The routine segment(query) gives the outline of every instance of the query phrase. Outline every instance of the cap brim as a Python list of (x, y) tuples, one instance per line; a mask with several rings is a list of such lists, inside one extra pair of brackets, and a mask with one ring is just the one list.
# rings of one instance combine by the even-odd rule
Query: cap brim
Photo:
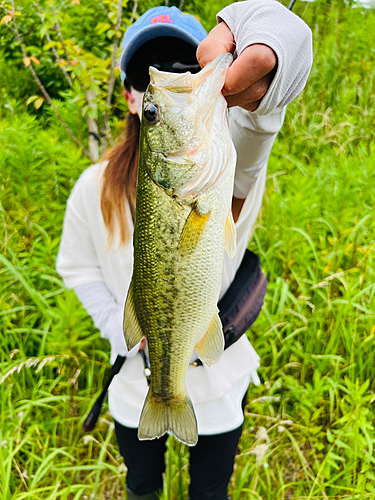
[(180, 39), (196, 47), (200, 44), (199, 40), (182, 29), (176, 26), (161, 24), (154, 24), (146, 27), (139, 31), (129, 43), (129, 45), (124, 51), (120, 62), (120, 66), (122, 73), (126, 73), (126, 69), (131, 59), (137, 50), (148, 41), (159, 37), (168, 36)]

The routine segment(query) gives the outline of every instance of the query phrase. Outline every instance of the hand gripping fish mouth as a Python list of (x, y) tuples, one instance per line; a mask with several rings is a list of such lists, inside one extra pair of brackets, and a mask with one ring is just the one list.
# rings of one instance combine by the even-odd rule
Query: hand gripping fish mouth
[(129, 350), (143, 338), (147, 337), (151, 370), (151, 382), (140, 419), (138, 434), (139, 439), (153, 439), (169, 433), (188, 445), (195, 445), (198, 437), (197, 424), (194, 409), (186, 390), (185, 381), (191, 355), (195, 349), (205, 366), (198, 368), (203, 370), (219, 361), (224, 347), (224, 340), (217, 308), (225, 251), (232, 257), (235, 252), (235, 230), (231, 210), (236, 155), (229, 131), (226, 102), (221, 93), (227, 71), (232, 61), (231, 54), (223, 54), (196, 74), (164, 73), (150, 67), (151, 82), (144, 96), (141, 128), (134, 236), (134, 256), (133, 275), (125, 306), (124, 317), (124, 335)]

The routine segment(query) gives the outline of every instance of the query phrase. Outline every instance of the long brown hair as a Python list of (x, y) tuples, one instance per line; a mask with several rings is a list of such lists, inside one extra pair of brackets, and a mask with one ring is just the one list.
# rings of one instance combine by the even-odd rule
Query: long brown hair
[(121, 246), (127, 243), (131, 235), (131, 229), (128, 223), (128, 209), (134, 221), (136, 188), (138, 164), (140, 121), (138, 115), (129, 113), (127, 116), (125, 130), (123, 138), (119, 144), (108, 151), (105, 155), (103, 160), (108, 162), (103, 173), (101, 189), (101, 209), (104, 221), (108, 231), (108, 248), (112, 245), (118, 224), (119, 232), (119, 245)]

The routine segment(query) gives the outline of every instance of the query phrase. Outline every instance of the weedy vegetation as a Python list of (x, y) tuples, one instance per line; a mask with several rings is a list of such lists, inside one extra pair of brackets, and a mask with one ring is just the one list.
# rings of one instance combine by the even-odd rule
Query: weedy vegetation
[[(375, 383), (375, 214), (375, 142), (374, 138), (375, 12), (340, 0), (311, 2), (296, 1), (295, 12), (309, 24), (314, 34), (315, 63), (305, 91), (288, 108), (285, 123), (271, 154), (263, 208), (248, 247), (260, 255), (269, 283), (264, 309), (248, 335), (261, 358), (261, 386), (250, 388), (243, 433), (230, 486), (232, 500), (343, 499), (371, 499), (375, 498), (374, 421)], [(39, 89), (24, 62), (15, 34), (10, 30), (12, 5), (1, 1), (0, 57), (0, 365), (0, 500), (43, 499), (47, 500), (124, 499), (125, 468), (116, 444), (112, 420), (106, 408), (95, 431), (86, 436), (81, 427), (92, 402), (98, 394), (110, 367), (109, 348), (72, 292), (65, 289), (54, 268), (66, 202), (75, 181), (90, 162), (68, 134), (48, 104), (40, 101)], [(30, 57), (36, 57), (41, 65), (31, 62), (58, 110), (80, 142), (88, 149), (88, 110), (82, 113), (83, 94), (74, 78), (72, 90), (48, 50), (38, 7), (48, 13), (48, 26), (53, 26), (52, 2), (44, 3), (16, 2), (17, 20)], [(92, 50), (103, 63), (104, 85), (108, 85), (110, 60), (114, 34), (110, 33), (117, 2), (72, 1), (55, 3), (60, 16), (68, 16), (61, 28), (65, 39), (75, 41), (85, 92), (91, 89), (84, 72), (85, 54)], [(188, 448), (169, 438), (163, 500), (187, 499), (188, 477)], [(120, 134), (126, 109), (120, 98), (121, 89), (117, 77), (108, 123), (113, 138)], [(183, 8), (198, 15), (209, 30), (224, 2), (212, 1), (206, 3), (190, 1)], [(89, 115), (101, 124), (106, 110), (103, 86), (91, 87), (98, 95), (97, 115)], [(123, 1), (123, 31), (135, 4)], [(136, 16), (155, 3), (140, 1)], [(87, 67), (94, 63), (88, 56)]]

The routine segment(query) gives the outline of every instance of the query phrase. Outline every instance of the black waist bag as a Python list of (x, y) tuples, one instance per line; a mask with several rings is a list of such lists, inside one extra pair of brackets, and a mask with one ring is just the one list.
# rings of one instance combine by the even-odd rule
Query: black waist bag
[(218, 304), (219, 312), (219, 316), (222, 322), (225, 341), (225, 349), (229, 347), (241, 337), (253, 324), (257, 318), (261, 310), (266, 292), (268, 283), (266, 277), (261, 271), (260, 260), (258, 256), (247, 249), (241, 264), (232, 283)]

